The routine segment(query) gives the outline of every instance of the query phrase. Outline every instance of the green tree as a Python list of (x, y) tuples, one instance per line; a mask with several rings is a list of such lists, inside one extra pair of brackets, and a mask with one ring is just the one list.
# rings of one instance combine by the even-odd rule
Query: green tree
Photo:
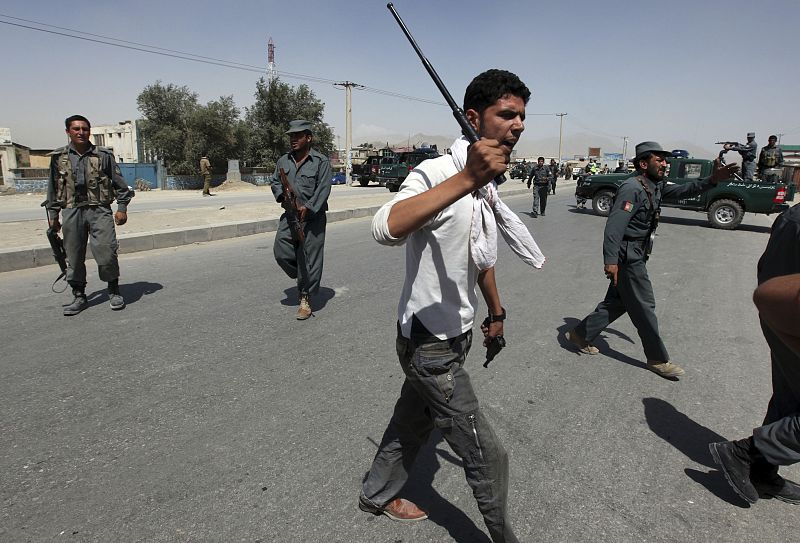
[(289, 146), (285, 132), (291, 120), (303, 118), (312, 123), (314, 135), (313, 148), (327, 156), (334, 150), (332, 129), (323, 121), (324, 105), (305, 84), (296, 88), (277, 79), (268, 83), (262, 78), (256, 83), (255, 102), (252, 107), (247, 108), (245, 118), (247, 136), (248, 140), (245, 155), (250, 165), (264, 167), (273, 171), (277, 159), (288, 150)]
[(168, 169), (181, 168), (185, 155), (184, 150), (188, 132), (188, 120), (197, 108), (197, 95), (184, 86), (180, 87), (172, 84), (163, 85), (158, 80), (155, 84), (147, 86), (137, 97), (138, 110), (144, 115), (141, 124), (141, 133), (147, 148), (153, 150), (159, 158), (163, 160)]

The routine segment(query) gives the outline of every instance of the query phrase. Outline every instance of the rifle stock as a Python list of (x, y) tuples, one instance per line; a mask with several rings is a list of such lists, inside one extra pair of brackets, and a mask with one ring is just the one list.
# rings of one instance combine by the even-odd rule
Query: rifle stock
[(55, 285), (59, 280), (63, 278), (66, 280), (66, 273), (68, 265), (66, 252), (63, 243), (57, 232), (53, 227), (46, 207), (48, 202), (44, 201), (41, 205), (45, 210), (48, 226), (46, 233), (47, 238), (52, 250), (53, 256), (61, 271), (61, 273), (54, 282), (51, 288), (54, 292), (64, 292), (55, 290)]
[(300, 219), (300, 215), (298, 210), (296, 194), (289, 183), (285, 172), (282, 167), (279, 172), (281, 182), (284, 192), (284, 200), (285, 204), (284, 208), (286, 212), (287, 220), (293, 239), (297, 242), (303, 244), (305, 237), (303, 223)]

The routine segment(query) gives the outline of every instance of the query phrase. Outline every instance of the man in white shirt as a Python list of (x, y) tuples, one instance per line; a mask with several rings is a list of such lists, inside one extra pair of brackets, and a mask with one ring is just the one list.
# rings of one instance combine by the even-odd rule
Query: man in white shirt
[[(453, 145), (463, 144), (463, 151), (425, 161), (409, 174), (395, 198), (380, 209), (372, 223), (373, 236), (380, 244), (406, 246), (406, 277), (398, 309), (397, 351), (406, 379), (392, 416), (362, 489), (358, 505), (364, 511), (405, 522), (427, 519), (427, 514), (410, 501), (398, 497), (419, 450), (435, 426), (463, 462), (464, 471), (493, 542), (518, 542), (507, 516), (508, 455), (481, 411), (464, 364), (471, 345), (478, 286), (488, 307), (489, 316), (482, 327), (485, 345), (502, 334), (505, 315), (495, 283), (496, 236), (495, 217), (483, 215), (481, 205), (488, 205), (496, 217), (498, 227), (511, 245), (519, 238), (520, 230), (509, 237), (505, 221), (516, 222), (511, 228), (522, 226), (518, 219), (497, 211), (501, 206), (492, 179), (506, 171), (511, 152), (524, 129), (525, 107), (531, 93), (514, 73), (490, 69), (474, 79), (467, 88), (464, 100), (465, 115), (482, 139), (467, 148), (463, 139)], [(524, 232), (535, 250), (527, 262), (538, 268), (544, 260), (524, 226)], [(525, 260), (525, 250), (512, 247)], [(480, 237), (487, 227), (492, 236)]]

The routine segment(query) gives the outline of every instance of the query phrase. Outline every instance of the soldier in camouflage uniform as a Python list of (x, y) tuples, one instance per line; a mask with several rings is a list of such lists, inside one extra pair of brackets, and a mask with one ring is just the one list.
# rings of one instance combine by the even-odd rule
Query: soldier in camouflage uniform
[(646, 266), (652, 244), (651, 235), (656, 229), (662, 196), (680, 198), (704, 192), (721, 180), (730, 178), (737, 169), (736, 165), (722, 166), (717, 162), (711, 177), (681, 185), (664, 183), (668, 153), (657, 142), (643, 142), (636, 146), (636, 157), (634, 161), (638, 175), (626, 179), (617, 191), (605, 228), (603, 245), (604, 273), (610, 281), (604, 300), (575, 328), (567, 333), (567, 337), (581, 353), (598, 355), (599, 351), (591, 342), (612, 322), (627, 312), (637, 330), (642, 341), (647, 361), (646, 367), (662, 377), (675, 379), (684, 373), (683, 369), (671, 362), (660, 336), (655, 311), (655, 298)]
[(781, 148), (777, 144), (777, 136), (771, 135), (768, 139), (768, 145), (762, 148), (759, 156), (758, 165), (758, 172), (762, 180), (771, 182), (780, 181), (780, 173), (767, 172), (768, 169), (783, 168), (784, 160)]
[[(57, 232), (62, 229), (58, 214), (62, 214), (64, 245), (69, 265), (66, 277), (68, 283), (72, 288), (74, 299), (63, 311), (65, 316), (76, 315), (87, 307), (85, 263), (87, 240), (98, 267), (100, 279), (107, 282), (111, 309), (118, 310), (124, 308), (125, 302), (119, 290), (118, 244), (115, 232), (115, 225), (124, 225), (127, 220), (127, 206), (134, 194), (123, 177), (111, 151), (105, 148), (93, 145), (89, 140), (91, 129), (88, 119), (78, 114), (65, 119), (66, 132), (70, 140), (69, 144), (50, 153), (51, 159), (46, 206), (51, 227)], [(112, 215), (111, 202), (117, 201), (117, 212)]]

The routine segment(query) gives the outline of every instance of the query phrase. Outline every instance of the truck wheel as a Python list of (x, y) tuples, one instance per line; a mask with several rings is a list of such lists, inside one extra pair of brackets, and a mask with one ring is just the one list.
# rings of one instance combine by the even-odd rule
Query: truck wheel
[(399, 185), (386, 183), (386, 186), (390, 192), (398, 192), (399, 188)]
[(742, 221), (745, 213), (740, 203), (734, 200), (722, 199), (712, 203), (708, 210), (707, 215), (710, 224), (715, 228), (728, 230), (732, 230), (738, 227)]
[(592, 198), (592, 205), (594, 212), (601, 216), (607, 217), (609, 215), (613, 202), (614, 195), (611, 191), (601, 190)]
[(359, 180), (360, 186), (364, 187), (368, 186), (369, 182), (369, 178), (365, 177), (360, 177)]

